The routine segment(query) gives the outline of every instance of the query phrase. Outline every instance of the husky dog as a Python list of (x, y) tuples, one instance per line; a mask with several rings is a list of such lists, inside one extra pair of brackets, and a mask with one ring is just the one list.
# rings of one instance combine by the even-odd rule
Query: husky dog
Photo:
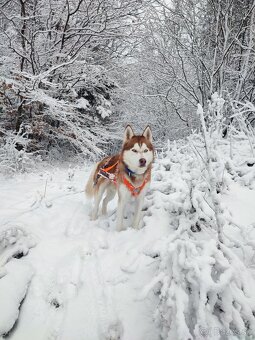
[(125, 130), (122, 148), (119, 154), (105, 158), (97, 164), (93, 170), (87, 183), (85, 191), (88, 197), (94, 197), (94, 206), (91, 217), (94, 221), (98, 216), (99, 205), (104, 193), (106, 193), (102, 203), (102, 214), (107, 214), (107, 203), (114, 198), (116, 192), (118, 192), (117, 225), (117, 230), (123, 230), (123, 226), (124, 210), (128, 202), (133, 198), (135, 201), (135, 211), (133, 223), (133, 227), (138, 229), (141, 216), (142, 207), (145, 195), (151, 179), (151, 173), (152, 163), (154, 159), (154, 149), (152, 143), (152, 132), (148, 125), (141, 135), (135, 135), (130, 125), (128, 125)]

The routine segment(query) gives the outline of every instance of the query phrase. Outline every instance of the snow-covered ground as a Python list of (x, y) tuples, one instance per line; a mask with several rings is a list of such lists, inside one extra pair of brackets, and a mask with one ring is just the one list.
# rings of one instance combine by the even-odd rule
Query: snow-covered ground
[[(92, 222), (89, 217), (91, 203), (85, 198), (83, 190), (91, 167), (62, 169), (50, 169), (28, 174), (20, 174), (10, 178), (0, 176), (0, 337), (15, 340), (155, 340), (159, 339), (184, 340), (190, 337), (203, 339), (234, 338), (234, 333), (231, 327), (231, 317), (239, 326), (237, 339), (245, 335), (245, 323), (229, 308), (224, 311), (224, 301), (235, 301), (238, 292), (240, 306), (237, 310), (248, 319), (251, 333), (255, 324), (248, 309), (255, 314), (255, 296), (251, 289), (255, 282), (254, 270), (255, 266), (254, 248), (255, 242), (255, 167), (251, 165), (248, 141), (241, 141), (233, 147), (233, 159), (229, 159), (229, 144), (224, 142), (220, 147), (222, 158), (227, 169), (221, 173), (222, 181), (221, 200), (227, 224), (224, 230), (227, 245), (237, 258), (231, 273), (224, 276), (225, 283), (229, 274), (233, 279), (229, 279), (228, 300), (223, 285), (223, 276), (217, 278), (217, 293), (222, 304), (208, 308), (203, 320), (201, 305), (197, 302), (198, 314), (190, 315), (195, 305), (193, 300), (198, 282), (205, 280), (204, 288), (210, 284), (206, 281), (211, 274), (207, 272), (206, 263), (211, 268), (213, 259), (222, 266), (222, 274), (229, 265), (215, 253), (216, 233), (213, 227), (213, 213), (203, 188), (202, 175), (197, 157), (188, 144), (173, 145), (168, 153), (155, 162), (151, 188), (146, 198), (141, 230), (135, 230), (129, 227), (129, 219), (126, 220), (127, 230), (120, 232), (115, 231), (115, 218), (116, 198), (111, 204), (107, 216)], [(247, 281), (248, 293), (246, 304), (242, 305), (243, 298), (237, 289), (230, 286), (235, 282), (238, 269)], [(191, 276), (192, 259), (197, 261), (196, 276)], [(202, 288), (196, 299), (202, 299)], [(235, 256), (224, 250), (229, 257)], [(207, 329), (200, 328), (206, 324)], [(242, 312), (247, 307), (248, 311)]]
[[(137, 231), (130, 229), (120, 233), (115, 231), (113, 215), (95, 222), (89, 220), (90, 203), (86, 199), (82, 191), (89, 173), (87, 169), (77, 169), (71, 174), (66, 170), (57, 170), (38, 174), (20, 175), (8, 180), (1, 178), (1, 264), (9, 263), (5, 267), (7, 273), (0, 281), (0, 297), (4, 297), (0, 304), (0, 335), (8, 332), (17, 317), (19, 305), (29, 284), (27, 295), (22, 305), (18, 322), (8, 338), (23, 340), (36, 339), (89, 340), (104, 339), (157, 339), (157, 333), (152, 319), (156, 301), (152, 298), (145, 301), (139, 299), (140, 292), (152, 276), (155, 265), (153, 259), (145, 254), (146, 249), (151, 247), (154, 242), (168, 232), (166, 223), (162, 223), (155, 228), (156, 220), (148, 227)], [(116, 200), (109, 209), (109, 216), (115, 210)], [(3, 235), (13, 233), (12, 239), (6, 235), (5, 239), (13, 243), (7, 245)], [(12, 259), (12, 257), (19, 257), (22, 252), (25, 256), (19, 259)], [(20, 288), (16, 292), (15, 287)]]

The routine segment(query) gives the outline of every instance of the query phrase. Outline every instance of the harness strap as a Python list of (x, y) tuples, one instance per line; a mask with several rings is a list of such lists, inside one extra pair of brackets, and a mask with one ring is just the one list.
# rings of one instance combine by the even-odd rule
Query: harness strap
[[(117, 161), (117, 162), (110, 166), (106, 167), (101, 167), (98, 172), (96, 176), (96, 178), (94, 182), (94, 185), (96, 185), (100, 176), (111, 181), (112, 182), (116, 185), (117, 183), (116, 175), (117, 169), (116, 165), (117, 166), (119, 161)], [(113, 168), (116, 167), (116, 171), (112, 173), (107, 172)], [(110, 160), (110, 159), (104, 164), (107, 165)]]
[(99, 178), (100, 176), (111, 181), (115, 184), (117, 183), (116, 177), (115, 173), (111, 173), (107, 172), (102, 169), (100, 169), (97, 176)]
[(130, 182), (128, 180), (125, 176), (122, 176), (122, 179), (124, 184), (128, 189), (131, 193), (131, 195), (135, 197), (138, 196), (148, 181), (148, 177), (145, 178), (143, 182), (140, 186), (136, 187)]
[(107, 172), (115, 167), (119, 162), (119, 159), (117, 162), (110, 166), (106, 168), (103, 168), (104, 171)]

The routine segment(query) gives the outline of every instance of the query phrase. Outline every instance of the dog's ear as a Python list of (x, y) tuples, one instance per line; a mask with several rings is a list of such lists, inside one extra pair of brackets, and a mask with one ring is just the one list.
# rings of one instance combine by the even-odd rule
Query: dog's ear
[(124, 143), (125, 143), (134, 136), (134, 133), (132, 127), (129, 125), (127, 125), (124, 133)]
[(151, 144), (152, 142), (152, 132), (150, 126), (147, 126), (144, 130), (142, 135), (147, 139), (148, 139)]

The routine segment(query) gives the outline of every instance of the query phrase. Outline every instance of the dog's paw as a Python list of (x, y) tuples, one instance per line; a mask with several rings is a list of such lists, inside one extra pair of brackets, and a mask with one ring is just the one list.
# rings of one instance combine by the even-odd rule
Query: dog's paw
[(102, 217), (103, 216), (107, 215), (107, 209), (106, 208), (102, 208), (101, 213)]
[(119, 232), (124, 230), (124, 229), (123, 225), (117, 225), (116, 228), (117, 232), (118, 230)]
[(133, 229), (138, 230), (140, 229), (140, 226), (133, 225)]
[(97, 218), (98, 218), (96, 214), (93, 214), (90, 216), (90, 220), (93, 221), (97, 220)]
[(132, 225), (133, 229), (139, 230), (140, 228), (140, 222), (134, 222)]

